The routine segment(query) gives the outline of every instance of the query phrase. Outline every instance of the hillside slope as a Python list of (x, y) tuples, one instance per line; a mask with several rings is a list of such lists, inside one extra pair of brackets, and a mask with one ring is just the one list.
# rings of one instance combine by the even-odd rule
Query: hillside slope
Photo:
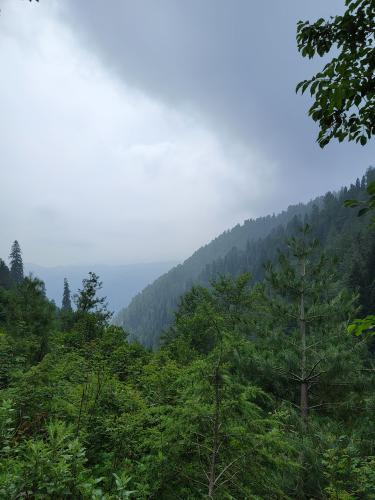
[(191, 257), (159, 278), (132, 299), (128, 307), (120, 311), (115, 320), (116, 323), (122, 326), (135, 338), (148, 347), (155, 348), (158, 344), (161, 332), (170, 325), (181, 296), (189, 290), (194, 283), (199, 283), (206, 278), (207, 270), (212, 263), (223, 258), (234, 249), (241, 252), (245, 251), (249, 243), (265, 237), (277, 228), (285, 226), (296, 216), (303, 217), (312, 210), (314, 204), (321, 205), (322, 199), (318, 198), (307, 204), (299, 204), (291, 206), (286, 210), (277, 215), (271, 215), (254, 219), (246, 220), (242, 225), (238, 224), (230, 230), (226, 231), (209, 243), (195, 252)]
[(268, 261), (275, 261), (279, 250), (285, 249), (285, 239), (295, 233), (298, 227), (305, 223), (311, 225), (323, 248), (330, 252), (340, 255), (340, 265), (345, 276), (349, 276), (351, 268), (356, 265), (355, 254), (361, 251), (360, 242), (371, 241), (367, 218), (357, 218), (356, 211), (344, 207), (344, 201), (349, 198), (362, 199), (366, 197), (366, 185), (375, 175), (375, 169), (369, 169), (361, 182), (359, 179), (348, 188), (343, 188), (337, 193), (330, 192), (308, 203), (291, 206), (280, 214), (247, 221), (224, 233), (207, 245), (198, 250), (182, 264), (172, 269), (147, 287), (132, 300), (129, 305), (118, 314), (116, 322), (121, 325), (135, 338), (148, 347), (153, 348), (157, 347), (162, 333), (171, 323), (181, 296), (189, 290), (193, 284), (208, 285), (216, 276), (228, 274), (234, 276), (250, 271), (254, 282), (262, 281), (264, 274), (264, 264)]

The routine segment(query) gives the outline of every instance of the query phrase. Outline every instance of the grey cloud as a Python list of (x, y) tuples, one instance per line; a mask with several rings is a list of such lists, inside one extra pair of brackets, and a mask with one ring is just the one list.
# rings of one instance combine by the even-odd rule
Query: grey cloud
[[(92, 0), (88, 9), (87, 3), (67, 0), (63, 14), (77, 35), (91, 49), (100, 54), (105, 65), (113, 70), (121, 79), (175, 106), (181, 106), (203, 115), (207, 123), (221, 134), (223, 144), (237, 141), (260, 148), (272, 159), (277, 160), (284, 175), (295, 175), (294, 180), (302, 194), (309, 195), (312, 188), (316, 190), (346, 182), (356, 173), (360, 174), (372, 161), (374, 150), (373, 146), (363, 149), (356, 145), (331, 145), (322, 152), (315, 143), (316, 127), (307, 116), (308, 99), (295, 95), (294, 90), (297, 82), (310, 75), (322, 65), (322, 61), (311, 62), (303, 60), (296, 48), (295, 34), (297, 19), (313, 19), (343, 11), (343, 2), (338, 0), (328, 1), (291, 0), (287, 1), (265, 0), (261, 2), (216, 0), (191, 0), (187, 2), (173, 0), (145, 1), (113, 0), (109, 2)], [(324, 174), (326, 182), (316, 178)]]
[(0, 256), (7, 256), (11, 241), (19, 238), (27, 260), (47, 265), (96, 262), (125, 263), (183, 259), (223, 230), (247, 218), (275, 211), (351, 181), (372, 162), (374, 146), (333, 145), (321, 151), (314, 141), (316, 130), (307, 115), (308, 100), (294, 94), (295, 83), (313, 72), (319, 64), (304, 61), (296, 51), (295, 32), (297, 18), (314, 18), (338, 11), (343, 5), (338, 0), (290, 1), (211, 0), (136, 0), (63, 0), (26, 4), (5, 0), (0, 22), (0, 53), (3, 77), (0, 81), (0, 145), (2, 192), (0, 211), (5, 222), (0, 228)]
[[(52, 4), (31, 4), (26, 10), (23, 4), (9, 1), (0, 22), (0, 56), (6, 77), (0, 80), (0, 107), (5, 118), (0, 121), (0, 144), (2, 192), (0, 211), (5, 222), (0, 228), (0, 256), (7, 256), (12, 239), (19, 239), (27, 260), (46, 265), (97, 262), (124, 263), (184, 259), (199, 246), (251, 213), (239, 199), (238, 190), (244, 183), (242, 178), (252, 175), (259, 181), (258, 163), (264, 159), (248, 152), (226, 151), (212, 132), (195, 118), (174, 110), (126, 85), (119, 85), (108, 71), (80, 46), (56, 17)], [(258, 199), (255, 187), (250, 189), (253, 199)]]

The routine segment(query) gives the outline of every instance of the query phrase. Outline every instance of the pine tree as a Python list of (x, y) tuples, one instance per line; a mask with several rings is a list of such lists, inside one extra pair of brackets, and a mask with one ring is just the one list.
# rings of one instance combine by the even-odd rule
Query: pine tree
[[(266, 278), (270, 287), (270, 305), (274, 318), (284, 331), (284, 344), (282, 351), (288, 355), (284, 361), (287, 366), (288, 378), (298, 386), (298, 403), (296, 402), (300, 414), (303, 427), (305, 427), (311, 408), (325, 404), (319, 398), (318, 386), (327, 381), (326, 377), (334, 362), (340, 356), (339, 351), (347, 344), (340, 328), (354, 311), (353, 297), (340, 287), (333, 260), (317, 252), (318, 241), (309, 239), (310, 227), (305, 225), (300, 238), (291, 238), (288, 242), (290, 254), (280, 254), (278, 270), (269, 264)], [(333, 372), (329, 382), (333, 382)]]
[(62, 311), (71, 312), (72, 310), (71, 299), (71, 295), (69, 285), (67, 278), (64, 278), (63, 298), (62, 299)]
[(9, 255), (10, 263), (10, 271), (12, 280), (17, 284), (19, 284), (23, 281), (24, 277), (23, 264), (20, 246), (17, 240), (15, 240), (11, 248), (10, 257)]
[[(309, 234), (310, 227), (303, 227), (301, 237), (291, 238), (288, 242), (289, 252), (280, 255), (278, 269), (268, 265), (267, 281), (270, 286), (268, 299), (272, 320), (267, 332), (267, 339), (262, 347), (272, 353), (272, 364), (274, 371), (274, 379), (271, 383), (278, 398), (289, 402), (298, 409), (300, 426), (299, 441), (301, 447), (300, 458), (301, 472), (297, 481), (298, 498), (312, 498), (316, 492), (316, 483), (321, 481), (313, 472), (315, 457), (314, 427), (323, 423), (317, 421), (320, 415), (329, 415), (345, 419), (348, 413), (343, 410), (346, 406), (359, 406), (362, 395), (357, 396), (358, 388), (363, 386), (362, 376), (357, 368), (362, 365), (365, 353), (361, 344), (346, 334), (346, 323), (356, 312), (355, 301), (356, 297), (343, 288), (336, 271), (335, 260), (319, 252), (317, 240), (312, 240)], [(352, 367), (348, 377), (348, 366)]]

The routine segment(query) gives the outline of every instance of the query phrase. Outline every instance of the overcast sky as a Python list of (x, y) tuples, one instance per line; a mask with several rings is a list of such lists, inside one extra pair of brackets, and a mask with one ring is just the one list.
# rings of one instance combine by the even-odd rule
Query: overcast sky
[(247, 0), (42, 0), (38, 3), (19, 0), (0, 0), (0, 176), (0, 256), (7, 257), (12, 240), (19, 239), (26, 261), (42, 265), (108, 263), (181, 260), (226, 229), (247, 218), (264, 215), (339, 187), (361, 175), (374, 160), (374, 142), (365, 148), (351, 144), (333, 144), (321, 151), (315, 141), (317, 129), (307, 116), (308, 99), (294, 94), (296, 82), (313, 74), (323, 61), (304, 61), (296, 50), (295, 34), (297, 19), (314, 19), (341, 11), (344, 0), (265, 0), (254, 2)]

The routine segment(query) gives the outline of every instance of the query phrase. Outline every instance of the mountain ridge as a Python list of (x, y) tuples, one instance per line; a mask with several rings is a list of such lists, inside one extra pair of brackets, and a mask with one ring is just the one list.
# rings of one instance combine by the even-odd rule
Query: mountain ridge
[(130, 302), (128, 306), (119, 311), (115, 319), (116, 324), (122, 326), (130, 333), (130, 337), (138, 340), (148, 347), (153, 348), (157, 347), (160, 336), (163, 330), (168, 327), (171, 322), (181, 296), (189, 290), (193, 284), (202, 282), (201, 277), (205, 270), (207, 265), (223, 257), (234, 248), (245, 250), (248, 241), (258, 239), (265, 236), (278, 226), (287, 224), (296, 214), (303, 216), (312, 209), (313, 205), (321, 205), (323, 197), (319, 196), (305, 204), (301, 203), (290, 206), (276, 215), (274, 214), (247, 220), (225, 231), (211, 241), (197, 250), (187, 259), (183, 263), (176, 266), (150, 284), (135, 296)]

